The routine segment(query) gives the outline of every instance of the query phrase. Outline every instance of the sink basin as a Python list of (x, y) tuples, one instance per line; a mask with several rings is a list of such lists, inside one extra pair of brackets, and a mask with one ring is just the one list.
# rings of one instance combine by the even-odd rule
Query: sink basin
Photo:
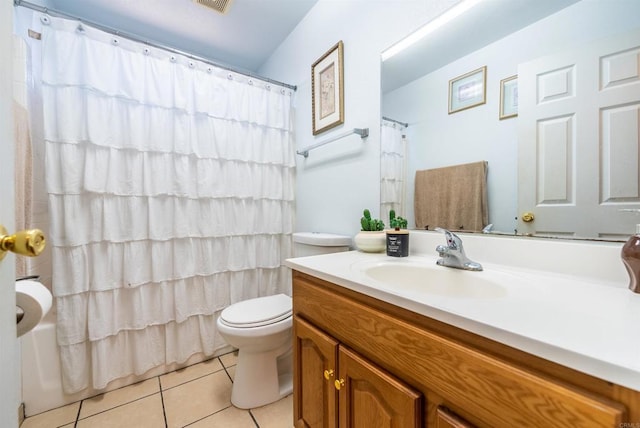
[(474, 272), (439, 266), (433, 264), (410, 262), (381, 262), (374, 265), (363, 267), (362, 271), (366, 277), (378, 283), (388, 289), (413, 294), (432, 294), (449, 297), (471, 299), (498, 298), (506, 295), (506, 288), (499, 283), (505, 280), (495, 273), (488, 271)]

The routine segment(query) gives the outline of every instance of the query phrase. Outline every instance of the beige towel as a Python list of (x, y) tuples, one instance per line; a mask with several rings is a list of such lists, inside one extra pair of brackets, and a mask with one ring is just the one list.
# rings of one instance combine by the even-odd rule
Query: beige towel
[(488, 213), (486, 180), (488, 163), (484, 161), (420, 171), (416, 171), (415, 180), (415, 187), (414, 208), (416, 225), (417, 229), (425, 229), (432, 230), (438, 227), (455, 230), (479, 231), (488, 224)]

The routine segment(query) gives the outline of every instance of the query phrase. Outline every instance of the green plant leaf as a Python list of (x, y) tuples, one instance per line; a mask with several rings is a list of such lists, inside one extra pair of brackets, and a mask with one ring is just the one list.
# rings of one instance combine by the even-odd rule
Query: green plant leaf
[(362, 217), (361, 220), (361, 227), (362, 231), (368, 231), (369, 229), (369, 221), (364, 217)]

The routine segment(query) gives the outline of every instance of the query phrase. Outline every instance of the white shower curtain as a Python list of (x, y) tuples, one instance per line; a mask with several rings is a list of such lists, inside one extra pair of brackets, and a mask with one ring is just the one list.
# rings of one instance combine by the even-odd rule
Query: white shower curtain
[[(15, 162), (14, 182), (15, 188), (15, 221), (14, 230), (20, 230), (33, 228), (33, 194), (32, 189), (33, 161), (29, 111), (29, 92), (30, 86), (29, 65), (28, 61), (29, 55), (29, 47), (24, 39), (14, 35), (12, 44), (13, 64), (14, 73), (13, 80), (13, 108), (14, 130)], [(25, 257), (16, 257), (16, 278), (22, 277), (33, 274), (32, 264), (33, 258)]]
[(388, 226), (390, 210), (395, 210), (397, 216), (406, 217), (405, 213), (406, 171), (406, 139), (404, 135), (404, 126), (388, 120), (383, 119), (381, 125), (381, 217)]
[(290, 278), (281, 261), (291, 254), (295, 165), (290, 114), (293, 91), (108, 34), (70, 20), (51, 18), (43, 28), (43, 91), (46, 155), (46, 177), (51, 217), (51, 240), (54, 261), (53, 288), (57, 303), (58, 329), (65, 392), (72, 393), (88, 387), (103, 389), (112, 379), (143, 372), (165, 363), (182, 362), (195, 353), (211, 354), (225, 345), (215, 326), (220, 310), (239, 300), (290, 291)]

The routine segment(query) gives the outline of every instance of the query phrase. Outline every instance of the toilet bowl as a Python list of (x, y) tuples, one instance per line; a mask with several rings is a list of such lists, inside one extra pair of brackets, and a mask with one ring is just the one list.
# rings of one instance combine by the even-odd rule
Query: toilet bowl
[[(217, 321), (218, 331), (228, 344), (238, 349), (238, 356), (232, 389), (231, 401), (234, 406), (244, 409), (260, 407), (278, 400), (290, 394), (293, 388), (293, 374), (292, 299), (283, 293), (271, 296), (261, 297), (238, 302), (224, 309)], [(346, 236), (311, 233), (294, 233), (294, 256), (316, 255), (349, 250), (351, 238)]]
[(289, 296), (281, 294), (242, 301), (232, 305), (223, 310), (217, 322), (219, 333), (231, 346), (239, 349), (233, 384), (231, 400), (234, 406), (244, 409), (259, 407), (278, 400), (292, 392), (292, 301)]

